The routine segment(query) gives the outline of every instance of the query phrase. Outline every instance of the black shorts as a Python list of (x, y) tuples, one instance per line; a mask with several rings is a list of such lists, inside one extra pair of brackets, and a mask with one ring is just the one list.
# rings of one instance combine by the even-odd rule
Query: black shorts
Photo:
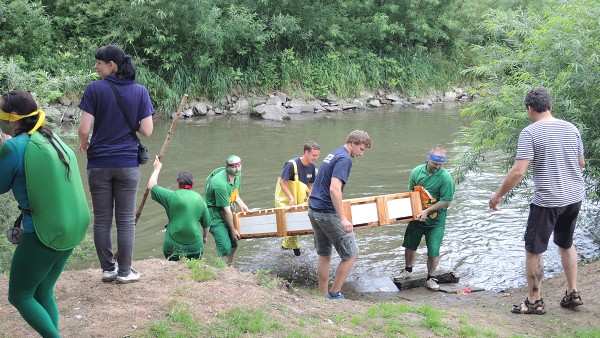
[(568, 249), (573, 245), (573, 235), (581, 205), (581, 201), (563, 207), (549, 208), (538, 206), (534, 204), (530, 204), (530, 211), (527, 223), (527, 226), (524, 237), (526, 251), (535, 254), (541, 254), (547, 250), (550, 235), (554, 232), (554, 243), (561, 248)]

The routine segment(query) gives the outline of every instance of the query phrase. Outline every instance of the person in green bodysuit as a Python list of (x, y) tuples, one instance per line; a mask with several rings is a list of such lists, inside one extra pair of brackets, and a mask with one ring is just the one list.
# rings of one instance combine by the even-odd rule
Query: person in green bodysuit
[(204, 247), (208, 234), (208, 229), (210, 225), (210, 219), (208, 210), (205, 202), (201, 195), (192, 190), (193, 186), (193, 177), (190, 172), (184, 171), (179, 173), (177, 179), (179, 190), (175, 191), (166, 188), (160, 187), (157, 183), (162, 164), (157, 155), (153, 164), (154, 170), (149, 180), (148, 187), (151, 191), (151, 198), (164, 206), (169, 221), (167, 225), (163, 245), (163, 253), (168, 260), (177, 261), (182, 257), (190, 259), (197, 259), (202, 257)]
[(205, 195), (206, 201), (211, 217), (211, 224), (210, 231), (214, 238), (216, 243), (217, 251), (218, 256), (226, 257), (228, 265), (232, 264), (234, 254), (237, 248), (237, 241), (241, 238), (239, 232), (234, 228), (233, 219), (233, 207), (235, 203), (240, 207), (242, 212), (247, 212), (249, 209), (239, 196), (242, 163), (240, 158), (235, 155), (230, 155), (226, 160), (226, 167), (221, 167), (214, 170), (207, 179), (205, 189)]
[(65, 149), (60, 147), (58, 137), (44, 126), (44, 112), (39, 109), (30, 93), (23, 91), (11, 91), (0, 97), (0, 127), (4, 134), (0, 139), (0, 195), (11, 190), (21, 210), (23, 233), (10, 239), (18, 244), (12, 259), (8, 292), (8, 300), (16, 308), (27, 323), (43, 337), (59, 337), (58, 323), (59, 315), (58, 308), (54, 298), (54, 287), (73, 249), (59, 251), (51, 249), (38, 239), (36, 226), (40, 223), (34, 225), (27, 188), (25, 165), (25, 154), (31, 135), (37, 130), (48, 140), (56, 151), (56, 160), (65, 165), (65, 176), (55, 178), (58, 180), (72, 175), (70, 162)]

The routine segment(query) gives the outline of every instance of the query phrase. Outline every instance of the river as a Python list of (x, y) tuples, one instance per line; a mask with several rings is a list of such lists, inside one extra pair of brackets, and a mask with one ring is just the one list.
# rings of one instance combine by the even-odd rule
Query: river
[[(223, 166), (227, 154), (237, 154), (242, 158), (243, 166), (241, 197), (250, 208), (272, 208), (275, 183), (286, 160), (301, 155), (304, 142), (314, 139), (322, 147), (318, 165), (329, 152), (342, 145), (349, 131), (360, 129), (367, 131), (373, 140), (373, 148), (366, 151), (365, 156), (354, 160), (352, 171), (343, 198), (355, 198), (407, 191), (409, 172), (417, 165), (424, 162), (430, 148), (439, 146), (447, 150), (448, 161), (445, 167), (451, 171), (459, 151), (453, 145), (467, 121), (459, 116), (457, 105), (435, 105), (428, 111), (390, 107), (381, 109), (311, 115), (293, 115), (291, 121), (277, 122), (252, 119), (246, 116), (199, 118), (179, 121), (164, 158), (159, 184), (175, 190), (177, 173), (182, 170), (189, 170), (196, 178), (195, 190), (201, 193), (205, 178), (216, 167)], [(501, 205), (499, 212), (491, 212), (487, 206), (490, 195), (499, 185), (504, 175), (491, 164), (481, 174), (471, 175), (456, 190), (455, 199), (449, 210), (439, 269), (457, 273), (465, 283), (497, 291), (526, 284), (524, 273), (524, 245), (522, 240), (527, 213), (527, 197), (519, 193), (510, 203)], [(401, 245), (406, 223), (395, 225), (357, 230), (356, 236), (360, 251), (360, 256), (343, 289), (353, 292), (397, 291), (390, 278), (403, 268), (403, 249)], [(246, 239), (241, 241), (233, 265), (243, 271), (266, 269), (296, 284), (311, 287), (317, 285), (316, 270), (317, 256), (310, 236), (301, 236), (303, 254), (298, 257), (281, 249), (281, 238)], [(149, 198), (137, 226), (134, 259), (162, 257), (162, 241), (167, 220), (163, 208)], [(581, 259), (591, 259), (600, 253), (598, 245), (591, 240), (584, 227), (577, 227), (575, 239)], [(172, 122), (156, 120), (153, 136), (144, 141), (152, 153), (158, 154)], [(547, 277), (562, 271), (557, 247), (551, 243), (545, 257)], [(152, 169), (151, 162), (143, 166), (138, 199), (139, 204)], [(423, 245), (417, 252), (416, 273), (426, 272), (426, 249)], [(216, 255), (213, 238), (209, 235), (205, 258), (210, 259)], [(84, 262), (85, 267), (98, 267), (95, 255)], [(331, 267), (336, 267), (340, 257), (334, 254)], [(583, 216), (596, 210), (587, 204)], [(80, 166), (85, 169), (85, 159), (81, 155)]]

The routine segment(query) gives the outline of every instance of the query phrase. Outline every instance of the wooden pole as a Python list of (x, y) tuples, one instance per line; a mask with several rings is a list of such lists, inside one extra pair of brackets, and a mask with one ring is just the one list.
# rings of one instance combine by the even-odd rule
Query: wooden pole
[[(188, 95), (184, 94), (179, 105), (179, 106), (166, 137), (160, 152), (158, 156), (161, 161), (166, 151), (168, 145), (171, 139), (175, 129), (181, 113), (185, 105)], [(147, 186), (145, 192), (139, 206), (136, 212), (135, 223), (137, 224), (138, 221), (146, 201), (150, 190)]]

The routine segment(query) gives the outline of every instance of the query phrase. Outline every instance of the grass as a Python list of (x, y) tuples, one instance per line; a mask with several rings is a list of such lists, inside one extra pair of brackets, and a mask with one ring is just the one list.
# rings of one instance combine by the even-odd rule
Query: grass
[(208, 265), (204, 260), (199, 259), (195, 259), (191, 260), (185, 259), (186, 264), (190, 271), (191, 278), (195, 281), (200, 282), (214, 279), (217, 275), (216, 270), (218, 269)]
[(283, 281), (283, 279), (273, 274), (271, 274), (270, 270), (266, 269), (259, 269), (254, 272), (254, 273), (257, 278), (258, 284), (269, 289), (274, 289), (278, 287)]
[[(205, 336), (218, 337), (271, 336), (295, 338), (319, 336), (352, 337), (376, 336), (389, 337), (403, 336), (408, 337), (437, 336), (460, 337), (496, 337), (499, 335), (493, 330), (472, 326), (466, 317), (461, 317), (452, 324), (443, 312), (430, 305), (424, 305), (415, 307), (404, 304), (386, 303), (376, 304), (365, 309), (363, 313), (355, 313), (351, 318), (344, 312), (334, 313), (328, 318), (315, 318), (314, 316), (298, 314), (282, 308), (279, 312), (271, 312), (262, 307), (237, 307), (218, 313), (212, 318), (195, 318), (190, 309), (190, 305), (180, 300), (174, 299), (169, 306), (167, 316), (154, 322), (141, 337), (188, 337)], [(598, 337), (600, 329), (577, 330), (570, 337)], [(175, 298), (180, 299), (176, 291)], [(200, 321), (208, 324), (201, 325)]]

